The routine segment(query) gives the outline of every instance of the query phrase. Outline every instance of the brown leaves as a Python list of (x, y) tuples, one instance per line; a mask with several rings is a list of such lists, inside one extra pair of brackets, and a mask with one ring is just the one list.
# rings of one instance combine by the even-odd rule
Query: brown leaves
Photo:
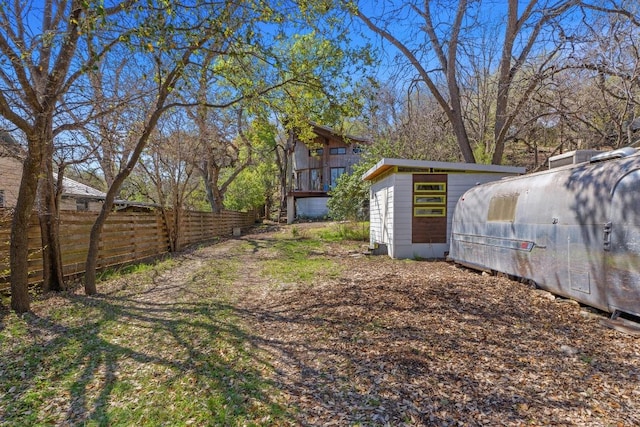
[[(555, 298), (508, 279), (485, 276), (442, 262), (421, 262), (392, 260), (386, 257), (358, 258), (343, 256), (344, 274), (338, 278), (318, 277), (312, 288), (264, 291), (264, 287), (248, 289), (243, 305), (253, 314), (247, 317), (257, 337), (270, 340), (263, 347), (269, 352), (278, 374), (274, 379), (291, 404), (299, 407), (299, 422), (304, 425), (539, 425), (632, 425), (640, 423), (640, 379), (640, 343), (631, 337), (600, 327), (592, 317), (582, 315), (580, 306), (556, 302)], [(338, 248), (327, 250), (335, 262)]]

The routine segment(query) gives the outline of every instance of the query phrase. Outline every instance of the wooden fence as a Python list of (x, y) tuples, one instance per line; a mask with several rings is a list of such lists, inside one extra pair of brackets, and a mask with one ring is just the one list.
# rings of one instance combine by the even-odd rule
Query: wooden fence
[[(160, 213), (156, 212), (114, 212), (109, 215), (104, 227), (99, 244), (99, 253), (98, 268), (110, 267), (150, 258), (164, 254), (170, 251), (168, 231)], [(246, 229), (254, 224), (258, 216), (255, 212), (245, 212), (224, 211), (219, 214), (204, 212), (182, 211), (179, 240), (181, 248), (196, 243), (219, 237), (232, 235), (234, 228)], [(88, 250), (90, 230), (97, 216), (97, 212), (61, 211), (60, 216), (60, 240), (64, 275), (67, 277), (83, 273)], [(9, 256), (11, 218), (9, 210), (0, 209), (0, 289), (7, 288), (10, 279)], [(28, 235), (29, 243), (29, 272), (30, 282), (36, 283), (42, 280), (41, 238), (38, 218), (35, 213), (31, 218), (31, 224)]]

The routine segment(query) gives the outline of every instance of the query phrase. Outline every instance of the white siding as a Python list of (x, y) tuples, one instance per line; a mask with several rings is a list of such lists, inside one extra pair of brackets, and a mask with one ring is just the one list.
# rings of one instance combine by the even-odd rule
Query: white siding
[(376, 244), (385, 244), (389, 245), (393, 240), (393, 220), (394, 214), (393, 210), (394, 190), (394, 176), (390, 176), (372, 184), (370, 191), (370, 241), (372, 248)]
[(393, 208), (395, 213), (394, 218), (394, 239), (392, 243), (394, 248), (393, 253), (395, 254), (402, 246), (412, 245), (412, 208), (413, 178), (411, 174), (395, 174), (395, 196)]
[(308, 198), (302, 198), (296, 199), (296, 213), (298, 218), (322, 218), (328, 216), (328, 209), (327, 205), (328, 197), (312, 197)]
[(393, 245), (395, 250), (393, 258), (402, 259), (441, 259), (445, 257), (445, 252), (448, 252), (449, 248), (449, 244), (445, 243), (437, 243), (427, 244), (422, 243), (418, 244)]

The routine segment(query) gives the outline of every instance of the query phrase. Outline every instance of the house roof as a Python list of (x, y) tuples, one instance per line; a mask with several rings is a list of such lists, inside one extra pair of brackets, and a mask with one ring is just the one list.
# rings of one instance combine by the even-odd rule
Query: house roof
[(362, 178), (364, 180), (373, 180), (385, 172), (397, 167), (403, 168), (423, 170), (431, 170), (436, 169), (440, 171), (489, 173), (518, 174), (523, 174), (527, 170), (523, 167), (519, 167), (496, 165), (492, 165), (469, 163), (457, 163), (434, 161), (417, 160), (390, 158), (383, 158), (374, 166), (365, 173)]
[(348, 140), (356, 142), (365, 143), (371, 143), (371, 139), (366, 137), (347, 134), (342, 134), (334, 129), (328, 126), (321, 125), (313, 122), (309, 122), (312, 126), (315, 133), (320, 136), (340, 136)]
[[(97, 199), (105, 199), (107, 194), (99, 190), (66, 177), (63, 177), (63, 195), (67, 196), (82, 197)], [(57, 174), (54, 173), (54, 178), (57, 179)]]

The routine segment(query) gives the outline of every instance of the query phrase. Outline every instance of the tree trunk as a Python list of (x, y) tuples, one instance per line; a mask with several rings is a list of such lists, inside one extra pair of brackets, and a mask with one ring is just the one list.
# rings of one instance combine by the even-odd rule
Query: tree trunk
[(212, 166), (207, 162), (202, 169), (207, 198), (210, 206), (213, 213), (220, 213), (222, 209), (223, 199), (224, 195), (218, 187), (219, 170), (214, 166)]
[(11, 291), (11, 308), (18, 313), (23, 313), (30, 310), (30, 301), (28, 289), (28, 254), (29, 250), (28, 233), (32, 211), (37, 192), (38, 178), (42, 164), (42, 146), (43, 142), (36, 137), (28, 137), (29, 152), (23, 166), (20, 188), (12, 221), (10, 249)]
[(89, 245), (85, 267), (85, 293), (88, 295), (93, 295), (97, 293), (96, 280), (100, 238), (105, 223), (114, 205), (114, 201), (124, 181), (129, 175), (139, 157), (142, 147), (140, 147), (139, 151), (135, 157), (135, 159), (131, 159), (127, 167), (117, 175), (112, 185), (109, 189), (106, 196), (100, 212), (91, 229)]
[(59, 211), (53, 183), (53, 178), (52, 165), (50, 160), (52, 157), (52, 144), (47, 149), (47, 154), (43, 163), (43, 169), (44, 175), (40, 181), (38, 190), (39, 196), (39, 208), (38, 213), (41, 232), (43, 271), (43, 291), (61, 291), (67, 289), (64, 281), (62, 260), (59, 235)]
[(211, 207), (212, 213), (218, 214), (222, 211), (223, 203), (223, 199), (224, 195), (218, 188), (216, 185), (211, 185), (211, 191), (206, 193), (212, 197), (209, 200)]
[(95, 295), (97, 292), (96, 279), (100, 237), (103, 227), (108, 215), (108, 211), (105, 211), (104, 204), (102, 209), (92, 227), (90, 234), (90, 238), (85, 268), (85, 293), (88, 295)]
[[(121, 188), (123, 183), (130, 175), (138, 161), (158, 121), (164, 110), (164, 104), (172, 90), (183, 67), (177, 66), (169, 75), (166, 80), (160, 88), (156, 103), (155, 108), (149, 117), (149, 119), (128, 160), (125, 167), (114, 177), (114, 181), (108, 190), (100, 212), (90, 232), (90, 239), (85, 267), (85, 293), (88, 295), (93, 295), (97, 293), (96, 281), (97, 266), (99, 251), (99, 244), (102, 231), (109, 214), (113, 208), (115, 199)], [(185, 63), (188, 62), (189, 55), (196, 49), (194, 46), (193, 50), (189, 50), (189, 54), (184, 56)]]
[(289, 162), (294, 149), (291, 134), (288, 138), (285, 146), (276, 146), (275, 152), (276, 156), (276, 165), (278, 169), (279, 179), (279, 213), (278, 220), (282, 212), (287, 212), (287, 194), (290, 188), (293, 188), (293, 183), (290, 182), (289, 169)]
[(504, 42), (499, 68), (498, 91), (496, 101), (496, 107), (494, 131), (494, 152), (492, 158), (492, 164), (498, 165), (502, 163), (502, 159), (504, 152), (504, 129), (507, 119), (510, 88), (513, 78), (512, 61), (513, 47), (518, 31), (518, 2), (515, 0), (509, 0), (508, 5), (507, 27), (505, 31)]

